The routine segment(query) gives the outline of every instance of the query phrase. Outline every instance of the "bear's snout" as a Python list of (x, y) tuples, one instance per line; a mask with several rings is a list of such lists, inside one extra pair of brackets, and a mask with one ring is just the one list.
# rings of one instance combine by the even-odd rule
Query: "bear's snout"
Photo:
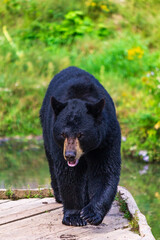
[(76, 151), (66, 151), (65, 154), (65, 158), (66, 160), (71, 162), (75, 160), (76, 155)]
[(79, 141), (77, 138), (66, 138), (64, 142), (63, 154), (64, 158), (67, 162), (68, 166), (73, 167), (77, 165), (80, 158), (83, 154), (83, 152), (80, 146)]

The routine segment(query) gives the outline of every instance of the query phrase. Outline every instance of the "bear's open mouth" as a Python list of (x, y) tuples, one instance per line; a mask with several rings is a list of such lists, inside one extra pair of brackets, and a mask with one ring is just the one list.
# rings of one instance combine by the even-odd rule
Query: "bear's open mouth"
[(70, 167), (74, 167), (78, 164), (79, 160), (80, 159), (76, 159), (73, 161), (67, 161), (68, 166)]

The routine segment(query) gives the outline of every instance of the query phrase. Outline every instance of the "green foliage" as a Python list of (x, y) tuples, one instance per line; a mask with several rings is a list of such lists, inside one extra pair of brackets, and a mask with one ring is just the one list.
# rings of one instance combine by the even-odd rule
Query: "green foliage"
[(36, 20), (32, 22), (28, 29), (21, 30), (20, 34), (22, 40), (38, 40), (43, 42), (47, 45), (51, 46), (54, 44), (71, 44), (74, 40), (87, 34), (91, 34), (95, 36), (98, 36), (102, 38), (109, 36), (114, 33), (111, 29), (107, 29), (105, 25), (101, 23), (102, 24), (95, 24), (89, 17), (84, 15), (85, 14), (81, 11), (69, 11), (64, 17), (64, 19), (60, 24), (56, 22), (41, 22)]
[(131, 230), (135, 232), (139, 233), (139, 227), (138, 222), (139, 218), (138, 220), (137, 212), (135, 212), (134, 216), (132, 216), (128, 209), (127, 203), (125, 201), (121, 196), (119, 192), (118, 192), (115, 198), (116, 201), (118, 201), (120, 207), (120, 211), (124, 213), (124, 218), (128, 219), (130, 221), (129, 224), (131, 226)]
[(139, 219), (137, 215), (137, 211), (136, 211), (133, 217), (129, 223), (131, 227), (131, 230), (135, 232), (139, 233), (139, 227), (138, 223)]
[(125, 201), (121, 196), (119, 192), (118, 192), (115, 198), (116, 201), (118, 201), (120, 207), (120, 211), (124, 213), (124, 217), (128, 219), (129, 220), (133, 219), (132, 218), (132, 215), (130, 213), (128, 209), (127, 203)]
[(5, 194), (9, 199), (12, 198), (13, 194), (13, 192), (11, 188), (10, 186), (10, 188), (6, 190)]
[[(0, 113), (0, 136), (26, 135), (31, 134), (37, 135), (41, 134), (41, 130), (39, 120), (39, 111), (48, 83), (55, 74), (62, 69), (71, 65), (75, 65), (84, 69), (95, 75), (107, 89), (115, 102), (123, 136), (122, 147), (123, 152), (127, 155), (140, 158), (140, 160), (149, 159), (149, 161), (159, 161), (159, 146), (160, 126), (159, 117), (160, 107), (159, 103), (160, 95), (159, 66), (160, 55), (158, 50), (159, 34), (158, 29), (159, 19), (159, 15), (157, 10), (159, 5), (158, 1), (148, 1), (147, 4), (143, 1), (126, 1), (122, 3), (117, 3), (114, 1), (80, 1), (76, 2), (72, 0), (67, 3), (63, 0), (57, 2), (49, 0), (45, 1), (39, 0), (26, 1), (18, 0), (6, 0), (2, 2), (0, 12), (2, 32), (0, 36), (0, 100), (2, 103)], [(12, 165), (17, 164), (15, 159), (8, 156)], [(147, 152), (146, 156), (140, 156), (139, 152), (143, 150)], [(158, 34), (152, 34), (152, 31)]]

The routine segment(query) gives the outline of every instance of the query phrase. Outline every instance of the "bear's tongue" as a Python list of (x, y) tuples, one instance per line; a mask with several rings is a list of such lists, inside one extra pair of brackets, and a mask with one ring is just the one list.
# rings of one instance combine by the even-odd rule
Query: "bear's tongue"
[(78, 164), (79, 160), (80, 159), (76, 159), (73, 161), (67, 161), (69, 167), (74, 167)]

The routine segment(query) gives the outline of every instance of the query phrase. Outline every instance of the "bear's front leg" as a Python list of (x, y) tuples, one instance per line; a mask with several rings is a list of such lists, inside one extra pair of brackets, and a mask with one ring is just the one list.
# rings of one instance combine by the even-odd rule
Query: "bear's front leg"
[(89, 166), (88, 171), (88, 189), (90, 201), (82, 210), (80, 216), (89, 223), (95, 225), (96, 225), (100, 224), (107, 213), (111, 207), (112, 203), (114, 200), (117, 190), (117, 186), (119, 181), (120, 169), (120, 156), (118, 156), (116, 160), (110, 156), (109, 160), (107, 157), (104, 159), (101, 151), (101, 159), (97, 158), (96, 157), (96, 153), (93, 154), (91, 161), (88, 159)]
[(93, 225), (98, 225), (102, 222), (104, 217), (109, 210), (114, 199), (117, 189), (116, 185), (112, 187), (106, 184), (102, 187), (103, 186), (99, 186), (100, 191), (98, 190), (96, 194), (91, 198), (91, 200), (88, 205), (87, 205), (82, 209), (81, 214), (80, 216), (89, 223)]
[[(80, 214), (81, 211), (83, 207), (87, 204), (88, 204), (88, 200), (87, 196), (88, 196), (86, 188), (86, 184), (84, 180), (84, 177), (83, 179), (79, 176), (72, 175), (70, 171), (68, 174), (64, 176), (63, 180), (63, 182), (61, 182), (60, 187), (63, 205), (63, 210), (64, 216), (62, 222), (64, 224), (70, 226), (84, 226), (87, 224), (86, 220), (81, 217)], [(67, 179), (65, 176), (68, 176)]]
[(113, 188), (109, 186), (107, 188), (105, 185), (101, 191), (97, 191), (97, 195), (96, 193), (91, 199), (90, 203), (83, 208), (81, 212), (80, 216), (89, 223), (93, 225), (99, 225), (103, 220), (103, 219), (110, 208), (115, 196), (117, 188), (116, 186)]

